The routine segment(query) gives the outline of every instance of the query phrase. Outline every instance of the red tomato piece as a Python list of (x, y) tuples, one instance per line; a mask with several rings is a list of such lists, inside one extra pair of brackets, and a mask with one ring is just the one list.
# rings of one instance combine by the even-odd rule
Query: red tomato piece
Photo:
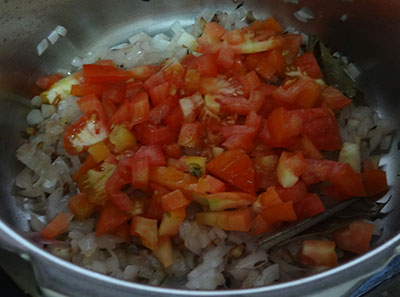
[(165, 83), (165, 80), (163, 71), (160, 71), (147, 78), (143, 84), (143, 87), (148, 91), (149, 91), (155, 87), (162, 84), (163, 83)]
[(257, 112), (261, 111), (260, 110), (263, 106), (265, 99), (263, 91), (259, 90), (255, 90), (251, 92), (249, 100), (248, 99), (250, 110)]
[(160, 145), (169, 144), (176, 141), (176, 133), (167, 126), (157, 126), (149, 124), (143, 123), (135, 127), (135, 134), (142, 143), (146, 145)]
[(354, 253), (359, 254), (363, 254), (370, 250), (370, 242), (374, 231), (375, 225), (361, 221), (353, 221), (348, 227), (338, 230), (334, 232), (334, 239), (340, 249)]
[(125, 84), (115, 84), (111, 86), (103, 91), (102, 94), (101, 99), (102, 97), (102, 101), (106, 101), (110, 100), (111, 101), (115, 104), (119, 104), (123, 101), (125, 94), (126, 90), (125, 89)]
[(183, 208), (187, 206), (191, 203), (191, 201), (187, 199), (179, 189), (176, 190), (162, 196), (161, 197), (161, 204), (164, 211), (170, 211), (179, 208)]
[(122, 242), (128, 243), (131, 241), (130, 228), (130, 224), (127, 222), (125, 222), (118, 227), (114, 233), (114, 235), (118, 237), (124, 241)]
[(301, 258), (302, 263), (307, 265), (320, 266), (327, 266), (332, 267), (337, 265), (337, 257), (335, 249), (336, 245), (334, 241), (324, 240), (305, 240), (302, 245)]
[(213, 54), (217, 53), (220, 49), (221, 43), (220, 41), (225, 32), (225, 30), (222, 26), (215, 22), (209, 22), (211, 23), (206, 23), (204, 27), (202, 36), (201, 37), (197, 39), (197, 46), (198, 44), (197, 51), (199, 52), (211, 54)]
[(266, 120), (262, 120), (262, 127), (260, 132), (258, 136), (265, 144), (271, 148), (280, 148), (291, 147), (297, 143), (298, 143), (298, 138), (294, 136), (284, 140), (282, 142), (278, 142), (274, 139), (271, 136), (268, 125), (268, 121)]
[(107, 121), (112, 118), (112, 117), (117, 110), (118, 109), (114, 103), (113, 102), (113, 101), (107, 99), (103, 99), (102, 101), (102, 105), (106, 116), (106, 119)]
[(136, 96), (135, 95), (142, 91), (144, 91), (143, 87), (143, 83), (139, 81), (130, 81), (125, 84), (125, 99), (132, 99)]
[(275, 228), (270, 224), (269, 224), (263, 219), (261, 215), (258, 215), (253, 219), (251, 228), (250, 233), (256, 236), (266, 233), (273, 230)]
[(198, 183), (196, 184), (191, 185), (191, 189), (197, 192), (204, 193), (208, 192), (209, 193), (215, 193), (224, 192), (225, 190), (225, 184), (221, 181), (214, 177), (210, 175), (203, 175), (198, 181)]
[(254, 158), (253, 160), (255, 172), (256, 189), (262, 189), (266, 190), (268, 187), (273, 186), (279, 184), (276, 175), (276, 170), (278, 162), (278, 157), (272, 153), (266, 156), (258, 157)]
[(299, 201), (303, 199), (307, 194), (307, 189), (305, 185), (302, 181), (298, 181), (296, 184), (289, 188), (284, 188), (281, 186), (276, 186), (275, 189), (277, 193), (282, 200), (284, 202), (291, 201), (295, 204)]
[(88, 95), (93, 95), (100, 96), (107, 86), (102, 84), (91, 84), (81, 83), (83, 84), (73, 85), (72, 84), (70, 94), (74, 96), (78, 96), (80, 97)]
[(382, 193), (388, 190), (387, 178), (386, 177), (386, 172), (382, 170), (376, 169), (364, 169), (363, 173), (362, 171), (362, 176), (363, 182), (366, 192), (368, 196), (372, 196), (377, 194)]
[(271, 224), (279, 223), (284, 222), (292, 222), (297, 220), (297, 217), (293, 207), (293, 203), (292, 201), (288, 201), (288, 202), (279, 203), (268, 207), (261, 211), (260, 214), (262, 216), (266, 223)]
[(170, 83), (168, 82), (166, 82), (149, 89), (149, 92), (152, 104), (155, 106), (156, 106), (165, 102), (166, 98), (170, 95), (169, 88), (170, 90)]
[(73, 217), (71, 214), (67, 213), (60, 213), (48, 223), (41, 232), (41, 234), (44, 238), (49, 239), (55, 239), (60, 235), (64, 234), (68, 230), (69, 224)]
[(315, 107), (319, 105), (319, 100), (321, 92), (321, 86), (317, 83), (314, 81), (308, 81), (304, 86), (300, 93), (296, 96), (296, 101), (295, 99), (296, 104), (302, 108), (310, 108)]
[(181, 110), (180, 106), (178, 106), (173, 109), (173, 111), (163, 120), (164, 124), (168, 126), (173, 132), (179, 133), (182, 123), (184, 122), (182, 110)]
[(321, 213), (325, 211), (325, 208), (321, 200), (317, 194), (307, 194), (307, 195), (297, 202), (294, 207), (296, 213), (299, 219), (308, 218), (312, 217)]
[(306, 85), (310, 83), (310, 81), (306, 79), (301, 78), (299, 79), (293, 80), (289, 80), (285, 82), (280, 86), (274, 90), (272, 94), (275, 100), (279, 102), (286, 103), (294, 103), (299, 94), (303, 91)]
[(301, 152), (291, 153), (284, 151), (281, 155), (279, 161), (277, 169), (277, 177), (280, 184), (285, 188), (289, 188), (295, 185), (299, 179), (299, 178), (305, 171), (307, 167), (307, 163)]
[(165, 154), (167, 158), (172, 158), (179, 159), (177, 158), (181, 157), (181, 150), (180, 146), (176, 143), (172, 144), (170, 144), (165, 146), (164, 149)]
[(192, 175), (184, 172), (172, 167), (151, 167), (150, 178), (151, 182), (153, 182), (162, 185), (171, 189), (178, 189), (185, 190), (190, 188), (190, 184), (193, 184), (197, 182), (197, 179)]
[(331, 86), (329, 86), (322, 91), (321, 95), (321, 99), (330, 109), (337, 110), (341, 109), (349, 105), (352, 101), (342, 93), (336, 88)]
[(302, 118), (294, 112), (288, 111), (283, 108), (277, 108), (270, 114), (267, 120), (268, 128), (272, 141), (277, 144), (282, 143), (296, 136), (300, 133), (302, 126)]
[(366, 196), (366, 192), (363, 183), (362, 175), (356, 172), (351, 168), (349, 164), (345, 163), (336, 163), (329, 174), (329, 179), (339, 192), (349, 196), (362, 197)]
[(111, 65), (87, 64), (83, 65), (83, 77), (85, 83), (110, 83), (123, 82), (129, 79), (130, 77), (129, 73), (124, 70)]
[(329, 175), (335, 163), (334, 161), (326, 160), (319, 160), (307, 159), (306, 162), (307, 162), (307, 166), (305, 171), (301, 177), (303, 182), (307, 185), (315, 184), (320, 182), (322, 181), (326, 181), (329, 179)]
[(307, 52), (296, 58), (293, 62), (293, 66), (295, 66), (299, 67), (301, 71), (310, 77), (315, 79), (319, 79), (323, 77), (320, 68), (314, 55), (312, 52)]
[(222, 143), (222, 146), (226, 147), (228, 150), (237, 149), (242, 149), (247, 152), (249, 152), (253, 149), (254, 143), (252, 137), (248, 134), (234, 134), (231, 136)]
[(64, 147), (67, 153), (72, 155), (76, 155), (85, 150), (90, 146), (104, 140), (108, 137), (108, 130), (105, 124), (97, 114), (98, 113), (89, 113), (82, 116), (80, 120), (69, 127), (64, 134)]
[(149, 122), (152, 124), (156, 125), (161, 124), (162, 121), (167, 117), (170, 112), (170, 107), (166, 104), (159, 104), (150, 110), (149, 117)]
[(259, 195), (259, 201), (263, 208), (268, 208), (275, 205), (280, 204), (284, 202), (281, 198), (277, 191), (275, 186), (271, 186), (264, 192)]
[(144, 189), (148, 187), (150, 176), (149, 178), (150, 170), (150, 157), (146, 156), (142, 158), (138, 158), (136, 156), (132, 158), (131, 169), (132, 167), (132, 186), (135, 188)]
[(98, 163), (94, 160), (92, 156), (88, 155), (88, 156), (83, 163), (79, 169), (74, 174), (72, 178), (72, 180), (76, 182), (81, 179), (81, 177), (85, 175), (87, 172), (87, 171), (96, 167), (97, 167)]
[(243, 150), (239, 150), (235, 149), (235, 150), (226, 151), (216, 157), (209, 162), (208, 162), (206, 166), (208, 171), (214, 175), (224, 180), (237, 187), (245, 192), (250, 193), (254, 193), (255, 189), (255, 173), (252, 162), (247, 154)]
[(282, 47), (285, 59), (287, 64), (292, 64), (293, 60), (298, 56), (299, 50), (301, 46), (302, 40), (302, 36), (299, 34), (284, 34), (283, 37), (284, 38)]
[(201, 77), (208, 77), (206, 76), (216, 77), (218, 73), (218, 68), (216, 62), (216, 56), (211, 54), (204, 54), (202, 55), (197, 57), (193, 60), (189, 66), (189, 68), (196, 68), (199, 73)]
[(112, 201), (120, 210), (129, 212), (133, 207), (134, 205), (127, 194), (122, 192), (120, 192), (118, 193), (110, 194), (109, 197), (110, 201)]
[(130, 127), (144, 122), (148, 120), (149, 118), (149, 102), (147, 93), (143, 92), (139, 92), (133, 99), (130, 105), (131, 121), (131, 123)]
[(193, 123), (184, 123), (181, 127), (181, 128), (178, 139), (178, 144), (185, 147), (196, 148), (200, 147), (201, 143), (201, 132), (202, 126), (200, 122), (195, 122)]
[(241, 115), (247, 115), (250, 111), (250, 107), (249, 100), (243, 97), (223, 96), (221, 97), (217, 97), (217, 101), (221, 103), (224, 110), (230, 113), (235, 113)]
[(110, 195), (114, 194), (118, 194), (121, 192), (121, 188), (125, 185), (131, 183), (132, 176), (131, 171), (131, 158), (124, 158), (126, 159), (121, 159), (117, 167), (113, 172), (106, 182), (105, 185), (106, 192)]
[(323, 108), (314, 108), (312, 109), (302, 109), (295, 111), (302, 117), (303, 121), (301, 132), (304, 135), (308, 137), (318, 150), (335, 151), (340, 150), (342, 146), (342, 142), (338, 125), (334, 116), (327, 110)]
[(141, 65), (143, 66), (138, 66), (134, 68), (127, 70), (130, 76), (138, 80), (142, 80), (142, 81), (147, 79), (158, 72), (158, 68), (157, 66), (149, 65)]
[(81, 98), (77, 101), (77, 104), (80, 109), (84, 114), (97, 113), (102, 121), (106, 122), (107, 117), (105, 112), (103, 106), (97, 96), (92, 94), (93, 95), (87, 95)]
[(186, 216), (186, 211), (184, 207), (176, 209), (164, 213), (162, 219), (159, 229), (159, 236), (173, 236), (178, 234), (180, 226), (185, 218)]
[(157, 145), (151, 145), (147, 146), (141, 146), (137, 152), (135, 154), (135, 158), (139, 158), (139, 159), (147, 157), (149, 157), (150, 163), (150, 165), (157, 166), (162, 166), (166, 165), (166, 160), (163, 152), (161, 146)]
[(109, 200), (104, 206), (100, 212), (99, 217), (97, 221), (96, 228), (96, 236), (100, 236), (104, 234), (113, 234), (118, 227), (129, 220), (129, 216), (123, 211), (118, 208)]
[(232, 48), (226, 45), (227, 46), (222, 46), (221, 50), (219, 51), (218, 56), (216, 60), (216, 64), (221, 68), (223, 69), (223, 70), (232, 68), (233, 64), (234, 64), (235, 50)]

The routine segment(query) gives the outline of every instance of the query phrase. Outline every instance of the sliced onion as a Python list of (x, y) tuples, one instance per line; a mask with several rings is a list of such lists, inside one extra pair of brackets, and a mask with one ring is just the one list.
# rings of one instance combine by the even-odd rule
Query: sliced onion
[(302, 8), (294, 13), (295, 18), (300, 21), (305, 23), (312, 19), (314, 19), (314, 14), (312, 10), (310, 8), (306, 7), (302, 7)]
[(43, 121), (43, 120), (42, 112), (41, 111), (37, 109), (32, 109), (27, 116), (26, 120), (29, 125), (33, 126), (37, 124), (38, 124)]
[(61, 36), (65, 37), (68, 31), (67, 30), (64, 26), (58, 25), (55, 29), (54, 31)]
[(37, 46), (37, 54), (40, 56), (46, 51), (49, 46), (49, 44), (47, 40), (48, 39), (43, 39)]

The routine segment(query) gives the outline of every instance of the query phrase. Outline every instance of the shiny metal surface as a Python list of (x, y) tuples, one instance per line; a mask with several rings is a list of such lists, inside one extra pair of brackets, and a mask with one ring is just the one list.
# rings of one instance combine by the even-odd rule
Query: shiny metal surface
[[(27, 229), (26, 215), (16, 204), (13, 198), (13, 178), (21, 167), (13, 156), (21, 140), (19, 131), (24, 127), (25, 116), (29, 109), (29, 101), (34, 89), (33, 83), (40, 75), (68, 67), (73, 57), (83, 54), (98, 44), (117, 44), (136, 32), (144, 31), (150, 34), (167, 30), (174, 21), (178, 20), (187, 25), (206, 7), (217, 10), (230, 11), (243, 1), (221, 0), (217, 1), (199, 0), (172, 1), (162, 0), (75, 1), (71, 0), (3, 0), (0, 4), (0, 197), (0, 242), (2, 246), (22, 254), (32, 261), (39, 285), (47, 292), (56, 292), (70, 296), (174, 296), (220, 296), (224, 295), (261, 296), (295, 296), (311, 294), (373, 272), (399, 251), (396, 247), (400, 245), (400, 213), (399, 200), (400, 186), (398, 181), (399, 161), (397, 146), (399, 139), (397, 134), (390, 153), (383, 161), (391, 188), (389, 193), (393, 198), (383, 211), (388, 214), (384, 220), (385, 227), (378, 246), (370, 252), (346, 264), (318, 275), (288, 283), (262, 288), (244, 290), (203, 292), (165, 289), (124, 282), (86, 270), (54, 257), (40, 249), (18, 234)], [(339, 0), (323, 1), (314, 0), (302, 1), (297, 5), (278, 0), (244, 1), (243, 7), (253, 11), (257, 19), (273, 14), (283, 25), (291, 25), (303, 31), (318, 34), (333, 50), (339, 50), (364, 69), (358, 84), (366, 94), (367, 101), (383, 116), (392, 119), (400, 127), (398, 96), (400, 89), (398, 82), (400, 75), (400, 1), (356, 0), (352, 2)], [(36, 52), (36, 45), (58, 25), (64, 25), (69, 33), (39, 57)], [(315, 12), (315, 19), (305, 24), (293, 18), (292, 13), (300, 8), (304, 4)], [(343, 13), (347, 13), (348, 19), (345, 23), (338, 20)]]

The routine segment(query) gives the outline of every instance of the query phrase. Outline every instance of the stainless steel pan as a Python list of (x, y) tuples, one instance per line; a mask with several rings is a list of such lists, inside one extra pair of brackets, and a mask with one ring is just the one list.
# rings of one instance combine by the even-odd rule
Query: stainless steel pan
[[(342, 52), (364, 69), (358, 84), (367, 95), (367, 100), (382, 116), (392, 119), (400, 127), (400, 107), (398, 103), (400, 68), (400, 1), (356, 0), (352, 2), (342, 0), (320, 1), (316, 0), (302, 1), (297, 5), (278, 0), (241, 0), (237, 1), (225, 0), (212, 1), (204, 0), (154, 0), (142, 1), (136, 0), (98, 1), (82, 0), (3, 0), (0, 4), (0, 197), (0, 242), (2, 247), (20, 254), (32, 263), (38, 284), (44, 294), (55, 296), (55, 292), (70, 296), (219, 296), (227, 295), (256, 296), (304, 296), (334, 287), (340, 287), (333, 296), (338, 296), (348, 291), (367, 275), (378, 269), (400, 251), (400, 227), (399, 184), (397, 174), (399, 170), (397, 141), (396, 137), (389, 155), (383, 160), (391, 189), (388, 195), (394, 196), (383, 211), (388, 213), (384, 220), (384, 230), (378, 246), (368, 253), (342, 266), (308, 278), (269, 287), (243, 290), (202, 292), (165, 289), (124, 282), (89, 271), (61, 260), (47, 253), (22, 236), (23, 232), (27, 230), (26, 215), (17, 205), (13, 197), (13, 179), (21, 168), (14, 156), (16, 149), (21, 142), (19, 131), (25, 126), (24, 120), (29, 108), (28, 98), (32, 97), (33, 83), (40, 75), (68, 67), (73, 57), (84, 53), (96, 45), (106, 43), (111, 45), (122, 41), (135, 32), (144, 31), (150, 34), (167, 30), (174, 21), (178, 20), (187, 25), (206, 7), (217, 10), (230, 11), (243, 1), (246, 9), (253, 11), (257, 19), (272, 14), (283, 24), (297, 27), (301, 31), (315, 33), (334, 49)], [(69, 33), (39, 57), (36, 52), (36, 45), (58, 25), (64, 25)], [(315, 12), (315, 19), (303, 24), (292, 17), (293, 12), (300, 9), (304, 4)], [(345, 12), (349, 19), (343, 23), (339, 19)]]

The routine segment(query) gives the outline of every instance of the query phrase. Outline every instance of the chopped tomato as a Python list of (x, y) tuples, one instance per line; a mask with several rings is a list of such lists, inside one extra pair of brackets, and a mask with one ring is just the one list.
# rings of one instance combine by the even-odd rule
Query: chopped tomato
[(302, 108), (310, 108), (318, 106), (320, 96), (321, 92), (321, 86), (317, 83), (314, 81), (308, 81), (303, 87), (303, 88), (300, 93), (296, 96), (296, 101), (295, 99), (296, 104)]
[(302, 36), (299, 34), (284, 34), (283, 37), (284, 38), (282, 46), (283, 50), (283, 54), (286, 62), (288, 64), (292, 64), (293, 60), (298, 56), (299, 50), (301, 46), (302, 40)]
[(167, 145), (164, 147), (164, 151), (167, 158), (179, 158), (181, 155), (181, 150), (180, 146), (176, 143), (171, 144)]
[(156, 106), (163, 103), (169, 95), (169, 90), (170, 86), (169, 82), (165, 82), (150, 89), (149, 92), (152, 104), (155, 106)]
[(268, 207), (261, 211), (260, 214), (262, 216), (266, 223), (271, 224), (285, 222), (292, 222), (297, 220), (297, 216), (294, 210), (292, 201), (288, 201), (288, 202), (279, 203)]
[(195, 184), (191, 185), (191, 189), (192, 189), (197, 192), (204, 193), (216, 193), (223, 192), (225, 189), (225, 184), (221, 181), (214, 177), (210, 175), (205, 175), (201, 177), (200, 178), (197, 184)]
[(161, 201), (162, 207), (164, 211), (170, 211), (179, 208), (185, 207), (189, 205), (191, 201), (187, 199), (179, 189), (176, 190), (162, 196), (161, 197)]
[(329, 179), (329, 175), (335, 163), (334, 161), (326, 160), (320, 160), (306, 159), (306, 163), (307, 163), (306, 169), (301, 178), (303, 182), (307, 185), (318, 183), (322, 181), (326, 181)]
[(327, 266), (331, 267), (337, 265), (337, 255), (335, 249), (336, 245), (334, 241), (324, 240), (305, 240), (302, 245), (301, 258), (302, 263), (315, 266)]
[(112, 129), (112, 130), (109, 137), (110, 142), (114, 145), (114, 149), (113, 150), (117, 153), (121, 153), (126, 150), (129, 149), (133, 149), (137, 144), (136, 139), (133, 133), (124, 125), (115, 125)]
[(135, 134), (140, 142), (146, 145), (160, 145), (169, 144), (176, 141), (176, 133), (168, 126), (158, 126), (150, 124), (143, 123), (135, 127)]
[(294, 60), (293, 65), (299, 67), (301, 71), (310, 77), (316, 79), (322, 78), (322, 73), (313, 53), (311, 52), (307, 52), (298, 57)]
[(296, 213), (298, 218), (300, 219), (312, 217), (321, 213), (325, 211), (325, 208), (322, 202), (317, 194), (307, 194), (307, 195), (297, 202), (294, 207)]
[(149, 117), (150, 124), (151, 123), (155, 125), (161, 124), (162, 121), (169, 115), (170, 111), (170, 107), (166, 104), (159, 104), (150, 110)]
[(362, 173), (363, 184), (365, 188), (366, 192), (368, 196), (372, 196), (378, 194), (379, 194), (388, 190), (387, 178), (386, 177), (386, 172), (382, 170), (376, 169), (365, 169)]
[(223, 35), (224, 35), (225, 31), (225, 29), (219, 24), (215, 22), (210, 22), (205, 24), (203, 31), (203, 33), (201, 37), (197, 39), (198, 48), (197, 49), (199, 52), (212, 54), (217, 53), (220, 49), (221, 43), (220, 45), (220, 40)]
[(251, 234), (255, 235), (257, 236), (268, 232), (274, 230), (273, 226), (265, 221), (262, 216), (258, 214), (253, 220), (252, 222), (251, 231), (250, 229)]
[(255, 176), (256, 188), (266, 190), (268, 187), (273, 186), (278, 184), (276, 173), (276, 169), (278, 164), (278, 156), (273, 154), (261, 157), (257, 157), (253, 159), (254, 168), (255, 172)]
[(277, 175), (279, 183), (285, 188), (289, 188), (295, 185), (299, 179), (299, 178), (305, 171), (307, 167), (307, 163), (306, 160), (300, 152), (294, 153), (284, 152), (281, 154), (277, 168)]
[(118, 192), (120, 193), (114, 193), (109, 195), (109, 199), (121, 210), (128, 212), (135, 206), (127, 194), (122, 192)]
[(131, 167), (132, 169), (132, 186), (136, 188), (143, 189), (147, 188), (149, 182), (150, 166), (150, 158), (147, 156), (142, 157), (138, 157), (135, 155), (132, 159)]
[(139, 235), (144, 246), (150, 249), (153, 249), (157, 247), (158, 241), (158, 233), (157, 220), (145, 218), (145, 217), (138, 216), (134, 216), (132, 220), (130, 234), (133, 235)]
[(201, 142), (201, 134), (200, 136), (202, 126), (200, 122), (196, 122), (194, 123), (184, 123), (181, 127), (181, 128), (178, 139), (178, 143), (180, 146), (193, 148), (197, 148), (200, 146)]
[(88, 156), (83, 163), (79, 169), (75, 173), (72, 178), (73, 181), (77, 182), (86, 174), (88, 170), (92, 169), (98, 166), (98, 163), (94, 160), (92, 156), (88, 155)]
[(339, 192), (349, 196), (361, 197), (366, 196), (366, 192), (363, 183), (362, 175), (356, 172), (346, 163), (336, 163), (329, 174), (329, 179)]
[(68, 230), (69, 224), (73, 217), (71, 214), (62, 212), (63, 213), (60, 213), (47, 224), (41, 232), (41, 234), (44, 238), (49, 239), (55, 239), (60, 235), (64, 234)]
[(222, 211), (208, 212), (201, 212), (196, 214), (196, 220), (198, 223), (207, 225), (229, 231), (239, 231), (246, 232), (250, 230), (251, 224), (251, 210), (247, 208), (242, 209)]
[(285, 81), (282, 85), (275, 89), (272, 93), (273, 96), (276, 101), (284, 103), (294, 103), (296, 100), (299, 94), (303, 91), (305, 87), (310, 81), (306, 79), (300, 78), (300, 79), (293, 80), (295, 79)]
[(80, 97), (88, 95), (93, 95), (100, 96), (103, 92), (105, 89), (107, 87), (101, 84), (94, 84), (80, 83), (82, 84), (72, 85), (71, 88), (70, 94), (74, 96), (78, 96)]
[(302, 126), (302, 118), (292, 111), (288, 111), (283, 108), (278, 108), (273, 111), (269, 116), (267, 120), (268, 128), (272, 141), (276, 143), (284, 143), (288, 140), (295, 136), (296, 136), (300, 133)]
[(256, 90), (260, 87), (261, 83), (259, 78), (256, 72), (255, 71), (251, 71), (241, 78), (242, 82), (246, 94), (250, 94), (252, 91)]
[(226, 96), (222, 96), (224, 97), (217, 97), (217, 101), (221, 103), (223, 108), (226, 112), (232, 113), (236, 113), (240, 115), (247, 115), (250, 111), (250, 101), (243, 97)]
[(294, 205), (295, 204), (304, 198), (307, 194), (307, 189), (305, 185), (302, 181), (299, 181), (291, 187), (287, 188), (285, 188), (281, 186), (276, 186), (275, 189), (280, 198), (285, 202), (289, 201), (293, 201)]
[(280, 204), (284, 202), (277, 191), (276, 187), (272, 186), (271, 186), (264, 192), (259, 195), (259, 201), (261, 205), (263, 208), (267, 208), (275, 205)]
[(115, 104), (119, 104), (123, 101), (125, 94), (125, 85), (123, 84), (115, 84), (111, 86), (103, 91), (101, 97), (102, 101), (106, 101), (110, 100), (111, 101)]
[(111, 65), (87, 64), (83, 65), (83, 78), (86, 83), (110, 83), (123, 82), (129, 79), (130, 76), (128, 72)]
[(253, 148), (254, 145), (252, 137), (248, 134), (234, 134), (222, 143), (222, 146), (226, 147), (228, 150), (237, 149), (242, 149), (247, 152), (250, 152)]
[(338, 125), (335, 118), (326, 109), (320, 108), (315, 108), (311, 109), (303, 109), (296, 111), (302, 118), (303, 120), (301, 131), (302, 134), (308, 137), (318, 150), (324, 150), (331, 151), (340, 150), (342, 146), (342, 142)]
[(348, 98), (336, 88), (331, 86), (329, 86), (322, 91), (321, 95), (321, 99), (330, 109), (337, 110), (341, 109), (349, 105), (352, 101)]
[(128, 222), (125, 222), (118, 227), (114, 233), (114, 235), (118, 237), (124, 241), (122, 242), (128, 243), (131, 241), (130, 228), (130, 226)]
[(362, 254), (367, 252), (370, 248), (370, 242), (374, 231), (375, 225), (361, 221), (353, 221), (348, 227), (338, 230), (334, 232), (334, 239), (340, 249), (358, 254)]
[(104, 205), (104, 206), (100, 212), (96, 227), (96, 235), (99, 236), (103, 234), (113, 234), (120, 225), (128, 221), (130, 217), (126, 213), (115, 206), (111, 201)]
[(186, 212), (184, 207), (180, 208), (179, 208), (172, 210), (170, 210), (164, 213), (161, 222), (159, 230), (159, 235), (160, 237), (165, 236), (172, 236), (178, 234), (180, 225), (181, 225), (186, 216)]
[(66, 131), (64, 135), (64, 147), (67, 153), (71, 155), (76, 155), (85, 150), (90, 146), (104, 140), (108, 137), (108, 130), (105, 124), (97, 114), (98, 113), (87, 113), (77, 122), (69, 127)]
[(81, 193), (76, 195), (69, 198), (68, 203), (68, 207), (70, 211), (74, 214), (75, 218), (76, 218), (81, 221), (85, 220), (91, 216), (96, 210), (96, 205), (95, 205), (89, 201), (89, 198), (87, 194)]
[(234, 208), (238, 208), (250, 205), (256, 200), (256, 196), (245, 193), (239, 192), (222, 192), (220, 193), (210, 194), (205, 197), (208, 203), (209, 207), (211, 211), (217, 211), (229, 209)]
[(77, 104), (80, 109), (84, 114), (88, 114), (95, 113), (99, 116), (102, 121), (106, 122), (106, 115), (102, 105), (100, 101), (97, 97), (96, 95), (90, 94), (92, 95), (88, 95), (81, 98), (77, 101)]
[(172, 167), (155, 167), (151, 169), (150, 176), (150, 180), (155, 183), (165, 186), (171, 189), (179, 189), (184, 190), (189, 189), (189, 185), (197, 182), (197, 179), (193, 175), (183, 172)]
[(142, 80), (142, 81), (147, 79), (156, 73), (158, 69), (158, 67), (150, 65), (144, 65), (142, 66), (138, 66), (127, 71), (131, 77), (136, 78), (134, 79)]
[(217, 76), (218, 72), (218, 70), (216, 62), (216, 56), (212, 54), (204, 54), (202, 55), (197, 57), (192, 61), (190, 66), (188, 67), (191, 68), (197, 69), (201, 77), (206, 77), (208, 76), (213, 77)]
[(151, 145), (147, 146), (141, 146), (137, 152), (135, 154), (135, 158), (142, 158), (149, 157), (150, 163), (150, 165), (155, 166), (165, 166), (166, 164), (166, 160), (163, 152), (161, 146), (157, 145)]
[(255, 174), (254, 170), (253, 165), (248, 155), (242, 150), (231, 150), (222, 153), (209, 162), (207, 164), (207, 170), (216, 176), (228, 182), (242, 190), (248, 193), (254, 193), (255, 189)]

